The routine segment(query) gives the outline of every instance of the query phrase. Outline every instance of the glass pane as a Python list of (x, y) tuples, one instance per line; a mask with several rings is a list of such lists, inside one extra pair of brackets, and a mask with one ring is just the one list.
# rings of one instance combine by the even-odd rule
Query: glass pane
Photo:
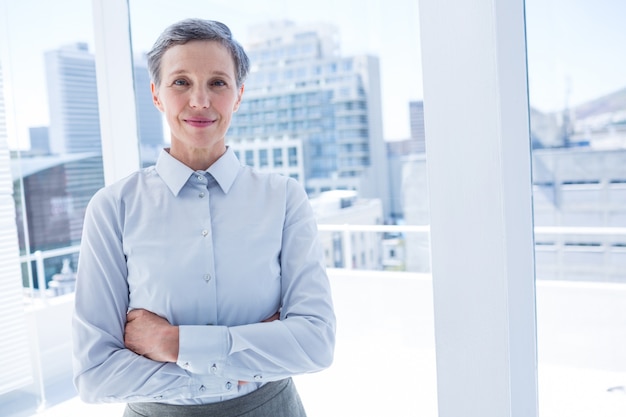
[[(297, 178), (306, 189), (317, 214), (341, 327), (335, 364), (328, 371), (297, 379), (310, 415), (437, 415), (432, 306), (430, 279), (425, 143), (418, 29), (417, 1), (403, 1), (390, 8), (381, 0), (336, 2), (232, 1), (228, 3), (184, 0), (172, 7), (169, 1), (130, 0), (132, 45), (136, 57), (146, 52), (166, 25), (192, 16), (225, 22), (250, 55), (252, 70), (245, 84), (245, 94), (226, 138), (243, 164)], [(393, 323), (377, 315), (388, 308), (395, 309)], [(389, 411), (386, 396), (396, 399), (396, 409)], [(386, 364), (363, 366), (385, 356)], [(380, 385), (353, 381), (390, 381)], [(398, 352), (390, 360), (388, 351)]]
[[(27, 257), (42, 250), (43, 264), (24, 267), (24, 282), (27, 287), (32, 279), (35, 290), (44, 291), (54, 275), (61, 272), (65, 259), (70, 259), (65, 271), (76, 266), (76, 251), (66, 254), (66, 258), (48, 255), (46, 251), (68, 248), (79, 244), (85, 207), (94, 192), (103, 185), (98, 106), (95, 78), (95, 61), (93, 51), (93, 34), (90, 5), (84, 2), (67, 0), (53, 5), (32, 0), (20, 2), (6, 2), (6, 13), (7, 49), (7, 71), (10, 90), (9, 146), (13, 149), (16, 209), (20, 240), (20, 253)], [(65, 21), (73, 24), (59, 24)], [(45, 33), (45, 36), (32, 36)]]
[[(6, 141), (11, 153), (13, 204), (10, 214), (0, 207), (4, 216), (17, 222), (17, 242), (12, 246), (22, 259), (16, 266), (22, 275), (14, 277), (20, 288), (19, 299), (12, 305), (17, 315), (24, 319), (28, 336), (28, 348), (24, 350), (33, 371), (31, 381), (19, 388), (1, 391), (0, 406), (3, 415), (31, 415), (40, 407), (53, 405), (76, 395), (71, 378), (71, 361), (70, 320), (73, 303), (74, 274), (81, 235), (84, 210), (93, 193), (104, 185), (102, 163), (92, 24), (91, 3), (80, 0), (61, 0), (53, 2), (30, 0), (15, 2), (2, 0), (0, 4), (0, 59), (2, 70), (0, 93), (5, 97), (4, 106), (0, 106), (0, 120), (6, 120)], [(2, 349), (17, 349), (17, 342), (9, 336), (10, 344), (0, 344)], [(4, 350), (1, 355), (19, 363), (20, 358), (8, 355)]]
[(626, 343), (625, 321), (626, 289), (626, 193), (626, 63), (623, 52), (626, 33), (623, 29), (624, 3), (616, 1), (579, 2), (526, 0), (529, 91), (533, 153), (533, 173), (536, 256), (540, 412), (542, 416), (616, 416), (624, 413), (623, 391), (626, 378), (626, 361), (620, 347)]

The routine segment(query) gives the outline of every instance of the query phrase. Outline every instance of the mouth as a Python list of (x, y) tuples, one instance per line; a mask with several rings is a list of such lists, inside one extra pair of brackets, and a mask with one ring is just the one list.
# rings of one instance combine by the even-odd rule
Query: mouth
[(211, 125), (215, 123), (215, 119), (211, 119), (199, 117), (196, 117), (192, 118), (184, 119), (185, 123), (195, 127), (206, 127)]

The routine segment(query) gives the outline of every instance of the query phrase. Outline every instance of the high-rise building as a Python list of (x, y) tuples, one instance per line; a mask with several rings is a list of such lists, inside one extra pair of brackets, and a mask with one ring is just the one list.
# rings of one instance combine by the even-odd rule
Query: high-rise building
[(95, 66), (95, 57), (89, 52), (87, 43), (75, 43), (45, 53), (45, 61), (47, 80), (48, 99), (50, 118), (50, 153), (57, 154), (88, 152), (101, 152), (100, 131)]
[[(43, 128), (31, 128), (31, 140), (37, 149), (49, 148), (48, 156), (41, 156), (43, 152), (31, 152), (32, 159), (22, 161), (24, 177), (23, 181), (26, 192), (25, 211), (30, 229), (30, 251), (47, 249), (75, 244), (80, 241), (84, 210), (95, 191), (104, 185), (95, 62), (95, 56), (89, 52), (87, 43), (77, 43), (46, 52), (45, 57), (50, 115), (50, 125), (47, 139)], [(153, 164), (159, 149), (163, 144), (163, 122), (161, 113), (153, 106), (146, 60), (144, 56), (134, 60), (134, 82), (136, 86), (136, 108), (143, 166)]]
[[(88, 44), (79, 42), (46, 52), (45, 59), (50, 119), (49, 135), (51, 155), (64, 157), (68, 154), (89, 154), (97, 156), (102, 154), (100, 130), (95, 61), (94, 55), (88, 51)], [(100, 157), (93, 157), (84, 162), (62, 165), (57, 168), (63, 172), (62, 179), (63, 190), (59, 190), (60, 195), (49, 195), (49, 202), (39, 208), (30, 206), (25, 202), (29, 225), (45, 214), (44, 206), (62, 201), (59, 212), (82, 213), (93, 193), (93, 184), (103, 185), (103, 176), (102, 161)], [(69, 233), (67, 237), (56, 241), (57, 248), (79, 242), (82, 232), (82, 216), (63, 216), (68, 224), (66, 228)], [(47, 242), (55, 238), (45, 232), (46, 228), (40, 228), (36, 231), (42, 235), (38, 241)], [(39, 175), (33, 175), (25, 180), (25, 184), (37, 184)], [(31, 245), (31, 249), (46, 249)]]
[[(75, 43), (45, 53), (50, 121), (49, 133), (50, 153), (55, 154), (92, 152), (101, 153), (101, 148), (95, 58), (89, 51), (87, 43)], [(153, 105), (146, 59), (143, 55), (135, 58), (133, 66), (139, 141), (142, 149), (142, 164), (147, 165), (154, 162), (159, 149), (163, 146), (164, 139), (162, 115)]]
[[(300, 25), (284, 21), (268, 23), (251, 28), (248, 49), (252, 65), (242, 104), (235, 115), (228, 135), (230, 143), (236, 151), (252, 142), (257, 143), (253, 152), (282, 153), (290, 147), (284, 143), (296, 141), (302, 144), (302, 159), (292, 160), (300, 166), (304, 178), (298, 178), (305, 186), (310, 196), (316, 196), (321, 192), (336, 189), (356, 189), (361, 197), (382, 199), (386, 217), (389, 213), (389, 204), (385, 146), (382, 134), (379, 64), (376, 57), (364, 55), (346, 57), (339, 55), (339, 41), (337, 29), (331, 25), (323, 23)], [(263, 155), (251, 157), (252, 161), (263, 161)]]

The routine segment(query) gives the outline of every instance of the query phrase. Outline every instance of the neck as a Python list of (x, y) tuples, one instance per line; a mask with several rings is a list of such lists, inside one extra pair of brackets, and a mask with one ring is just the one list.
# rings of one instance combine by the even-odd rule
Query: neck
[(176, 159), (183, 163), (193, 170), (195, 171), (202, 170), (206, 170), (226, 152), (227, 148), (228, 147), (224, 146), (218, 149), (210, 149), (198, 148), (182, 151), (173, 147), (169, 148), (168, 152)]

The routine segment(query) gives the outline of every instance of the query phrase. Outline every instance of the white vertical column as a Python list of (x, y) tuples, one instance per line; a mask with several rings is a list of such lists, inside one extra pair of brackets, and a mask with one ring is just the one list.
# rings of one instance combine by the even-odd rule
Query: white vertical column
[(530, 151), (525, 44), (524, 5), (523, 0), (419, 0), (422, 49), (426, 140), (431, 221), (431, 237), (437, 364), (439, 417), (537, 417), (537, 383), (533, 236)]
[(107, 185), (136, 171), (140, 167), (139, 146), (133, 77), (133, 65), (130, 33), (129, 14), (127, 0), (92, 0), (95, 40), (96, 67), (105, 183)]

